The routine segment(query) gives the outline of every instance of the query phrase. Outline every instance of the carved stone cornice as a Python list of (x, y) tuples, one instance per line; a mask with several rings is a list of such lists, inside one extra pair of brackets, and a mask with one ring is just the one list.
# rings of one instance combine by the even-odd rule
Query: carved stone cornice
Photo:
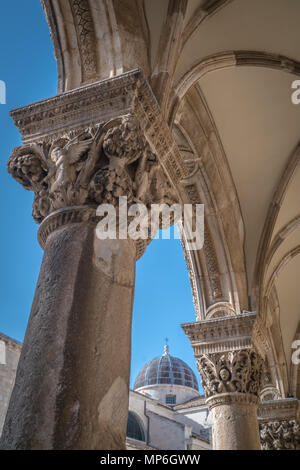
[(131, 112), (136, 91), (139, 80), (143, 78), (142, 72), (138, 69), (110, 79), (99, 81), (58, 95), (11, 111), (11, 115), (16, 125), (21, 133), (24, 144), (42, 141), (48, 142), (60, 137), (71, 131), (81, 131), (89, 127), (95, 126)]
[(203, 321), (188, 323), (181, 325), (184, 331), (189, 338), (196, 358), (200, 357), (203, 354), (210, 354), (251, 348), (255, 347), (263, 357), (268, 347), (267, 335), (264, 327), (258, 318), (256, 313), (246, 313), (248, 314), (235, 315)]

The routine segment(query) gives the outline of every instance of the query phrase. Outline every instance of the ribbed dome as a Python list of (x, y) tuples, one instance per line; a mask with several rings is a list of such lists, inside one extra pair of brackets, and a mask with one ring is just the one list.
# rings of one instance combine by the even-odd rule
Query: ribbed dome
[(150, 361), (142, 368), (137, 377), (134, 384), (134, 388), (135, 390), (142, 387), (153, 385), (165, 384), (180, 385), (194, 389), (198, 391), (198, 383), (195, 375), (190, 367), (185, 362), (178, 358), (171, 356), (168, 351), (167, 345), (165, 348), (165, 353), (161, 356), (157, 357)]

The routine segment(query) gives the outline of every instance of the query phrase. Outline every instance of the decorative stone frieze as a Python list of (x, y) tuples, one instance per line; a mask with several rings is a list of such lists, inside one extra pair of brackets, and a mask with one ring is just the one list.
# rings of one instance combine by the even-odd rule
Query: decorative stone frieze
[(299, 413), (299, 403), (297, 399), (287, 399), (275, 400), (264, 402), (259, 408), (258, 413), (260, 433), (261, 445), (263, 450), (300, 450), (300, 436)]
[(262, 447), (262, 450), (300, 450), (300, 425), (294, 420), (287, 421), (286, 419), (282, 421), (278, 421), (260, 424), (260, 435)]
[(78, 46), (80, 54), (82, 66), (83, 80), (95, 78), (97, 71), (97, 62), (95, 46), (96, 41), (96, 37), (94, 25), (88, 0), (70, 0), (70, 5), (72, 10), (78, 41)]
[[(163, 143), (168, 136), (166, 132), (156, 140), (157, 133), (150, 129), (145, 120), (144, 114), (155, 124), (153, 113), (149, 108), (157, 105), (145, 80), (140, 71), (137, 70), (111, 80), (89, 85), (53, 98), (13, 111), (12, 115), (23, 136), (24, 145), (14, 149), (8, 163), (8, 170), (17, 181), (27, 189), (34, 191), (33, 216), (38, 224), (47, 219), (46, 228), (42, 227), (39, 234), (41, 245), (45, 245), (45, 238), (58, 223), (62, 224), (81, 221), (86, 207), (85, 220), (96, 222), (95, 212), (98, 205), (104, 203), (112, 204), (117, 207), (120, 196), (127, 196), (127, 204), (144, 203), (149, 209), (151, 204), (173, 203), (178, 201), (178, 197), (163, 169), (163, 165), (159, 162), (158, 153), (164, 158), (174, 146)], [(146, 242), (137, 241), (139, 257), (150, 240)], [(62, 216), (62, 210), (66, 210), (67, 214)], [(69, 211), (73, 207), (74, 215)], [(46, 218), (51, 215), (51, 221)], [(142, 96), (139, 89), (143, 89)]]
[(189, 338), (194, 351), (195, 357), (198, 358), (204, 354), (222, 353), (227, 352), (246, 349), (254, 347), (263, 357), (268, 347), (268, 343), (265, 329), (257, 317), (256, 313), (246, 313), (248, 314), (234, 315), (221, 318), (183, 324), (182, 327)]
[(69, 132), (74, 131), (82, 132), (84, 129), (95, 126), (131, 112), (138, 84), (142, 76), (140, 70), (135, 70), (111, 79), (101, 81), (81, 87), (35, 103), (13, 110), (10, 114), (21, 133), (24, 144), (29, 143), (42, 141), (51, 142), (55, 139)]

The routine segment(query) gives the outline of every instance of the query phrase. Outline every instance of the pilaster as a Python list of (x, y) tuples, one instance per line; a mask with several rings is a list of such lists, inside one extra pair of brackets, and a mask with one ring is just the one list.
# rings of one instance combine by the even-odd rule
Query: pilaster
[(299, 400), (292, 398), (288, 398), (284, 399), (266, 401), (259, 407), (258, 414), (261, 444), (263, 450), (300, 450), (300, 426), (299, 422), (300, 416)]

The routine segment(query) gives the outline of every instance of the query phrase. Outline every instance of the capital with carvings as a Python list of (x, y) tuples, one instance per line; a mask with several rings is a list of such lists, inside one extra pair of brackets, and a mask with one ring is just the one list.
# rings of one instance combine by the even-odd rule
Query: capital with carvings
[(263, 373), (263, 359), (268, 348), (267, 336), (262, 325), (257, 317), (256, 313), (247, 313), (249, 314), (238, 315), (199, 322), (195, 322), (182, 325), (183, 329), (191, 341), (207, 402), (210, 408), (220, 404), (245, 402), (258, 405)]
[(299, 400), (292, 398), (288, 398), (286, 399), (272, 400), (264, 402), (259, 408), (258, 413), (260, 435), (262, 450), (300, 450), (300, 426), (299, 422), (300, 414)]
[(34, 191), (33, 214), (35, 221), (41, 225), (39, 233), (40, 244), (44, 245), (51, 228), (70, 222), (96, 221), (96, 209), (100, 203), (111, 204), (117, 207), (120, 196), (126, 196), (128, 204), (141, 203), (145, 205), (178, 202), (178, 196), (165, 173), (159, 157), (164, 158), (170, 136), (166, 130), (155, 133), (160, 118), (158, 106), (146, 81), (139, 70), (112, 79), (101, 81), (13, 111), (11, 114), (23, 137), (23, 146), (14, 149), (8, 162), (8, 171), (25, 189)]

